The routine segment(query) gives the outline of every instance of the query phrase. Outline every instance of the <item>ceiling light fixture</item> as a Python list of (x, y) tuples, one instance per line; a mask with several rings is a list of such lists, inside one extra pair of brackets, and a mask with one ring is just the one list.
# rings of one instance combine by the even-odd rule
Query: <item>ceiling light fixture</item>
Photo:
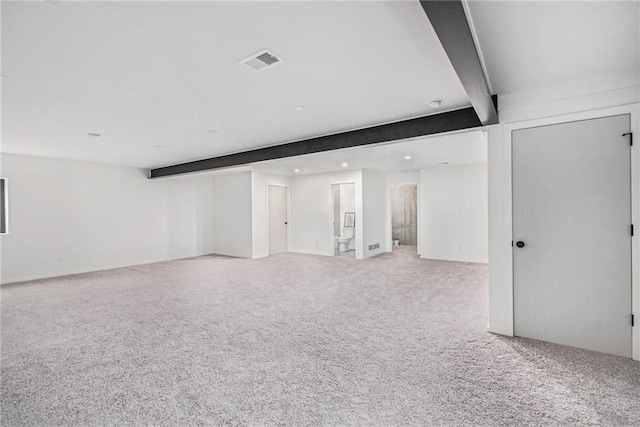
[(300, 105), (293, 107), (293, 110), (297, 111), (301, 111), (304, 110), (304, 107)]
[(411, 158), (411, 155), (405, 155), (404, 158), (406, 160), (411, 160), (412, 156)]
[(350, 165), (346, 162), (342, 162), (341, 165), (344, 169), (345, 168), (349, 166)]
[(209, 130), (208, 129), (207, 133), (212, 134), (217, 134), (218, 132), (217, 130), (213, 129)]
[(438, 165), (447, 165), (450, 163), (448, 162), (442, 162), (438, 163)]
[(300, 171), (301, 170), (297, 168), (295, 169), (294, 170), (295, 173), (299, 173)]
[(86, 135), (92, 137), (101, 137), (101, 134), (100, 133), (90, 132)]
[(441, 100), (443, 99), (435, 99), (431, 101), (430, 101), (428, 105), (432, 108), (436, 108), (440, 107), (443, 101)]

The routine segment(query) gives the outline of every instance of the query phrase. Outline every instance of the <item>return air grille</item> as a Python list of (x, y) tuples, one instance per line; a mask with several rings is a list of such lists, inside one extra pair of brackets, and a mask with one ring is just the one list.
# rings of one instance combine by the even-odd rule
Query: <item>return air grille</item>
[(267, 50), (263, 50), (239, 62), (245, 65), (256, 71), (260, 71), (273, 65), (283, 61), (284, 60), (273, 53)]

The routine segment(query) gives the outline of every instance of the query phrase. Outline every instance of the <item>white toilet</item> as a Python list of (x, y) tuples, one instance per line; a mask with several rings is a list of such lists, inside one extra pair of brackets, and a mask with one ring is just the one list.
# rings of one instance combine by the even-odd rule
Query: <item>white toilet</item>
[(344, 252), (348, 251), (349, 242), (353, 239), (354, 235), (354, 227), (343, 227), (342, 231), (342, 235), (337, 238), (338, 244), (338, 252)]

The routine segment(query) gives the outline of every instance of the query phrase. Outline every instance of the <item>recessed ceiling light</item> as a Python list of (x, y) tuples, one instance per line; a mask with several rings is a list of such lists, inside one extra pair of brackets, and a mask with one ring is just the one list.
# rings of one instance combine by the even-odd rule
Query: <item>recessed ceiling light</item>
[(342, 162), (341, 165), (341, 166), (346, 168), (347, 167), (350, 165), (346, 162)]
[(301, 111), (304, 110), (304, 107), (300, 105), (293, 107), (293, 110), (297, 111)]
[(207, 133), (212, 134), (217, 134), (218, 132), (217, 130), (213, 129), (209, 130), (208, 129)]
[(412, 156), (411, 158), (411, 155), (405, 155), (404, 158), (406, 160), (411, 160)]
[(436, 108), (440, 107), (443, 101), (441, 100), (443, 99), (435, 99), (431, 101), (430, 101), (428, 105), (432, 108)]
[(297, 168), (295, 169), (294, 170), (295, 173), (299, 173), (300, 171), (301, 170)]
[(90, 132), (86, 135), (88, 136), (93, 137), (99, 137), (102, 135), (99, 133)]

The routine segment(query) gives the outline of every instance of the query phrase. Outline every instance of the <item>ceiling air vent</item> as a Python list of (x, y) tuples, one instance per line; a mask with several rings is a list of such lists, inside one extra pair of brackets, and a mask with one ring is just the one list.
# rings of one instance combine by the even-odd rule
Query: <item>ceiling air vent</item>
[(241, 61), (240, 62), (256, 71), (260, 71), (273, 65), (283, 61), (284, 60), (273, 53), (267, 50), (263, 50)]

